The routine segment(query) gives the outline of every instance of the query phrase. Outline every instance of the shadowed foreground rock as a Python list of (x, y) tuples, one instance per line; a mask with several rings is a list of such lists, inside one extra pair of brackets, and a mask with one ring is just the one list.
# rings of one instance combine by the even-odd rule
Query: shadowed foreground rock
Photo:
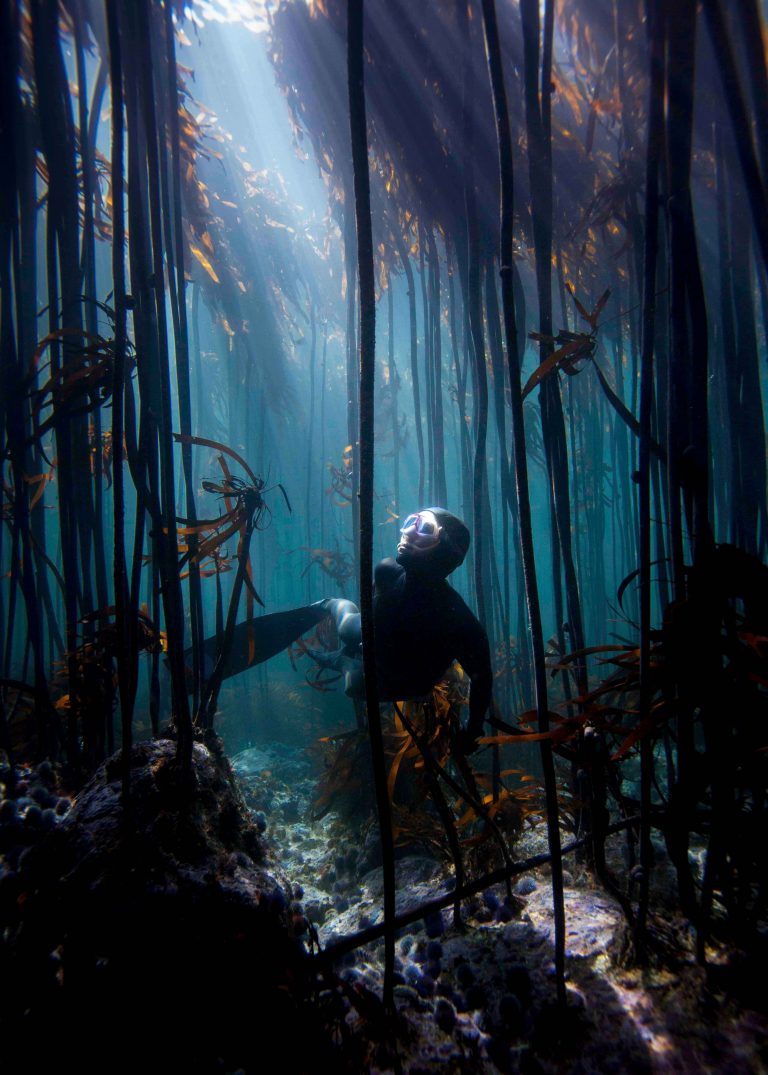
[(290, 888), (278, 866), (268, 858), (236, 787), (227, 761), (198, 743), (194, 749), (195, 793), (187, 806), (176, 777), (173, 741), (162, 740), (136, 746), (132, 756), (130, 813), (121, 806), (119, 756), (109, 761), (83, 790), (69, 816), (45, 841), (22, 856), (18, 871), (3, 878), (1, 974), (10, 994), (3, 1011), (2, 1050), (9, 1070), (37, 1070), (42, 1060), (84, 1071), (195, 1071), (254, 1070), (270, 1045), (281, 1053), (283, 1071), (314, 1068), (319, 1048), (311, 1031), (312, 1012), (301, 1003), (306, 955), (292, 931)]

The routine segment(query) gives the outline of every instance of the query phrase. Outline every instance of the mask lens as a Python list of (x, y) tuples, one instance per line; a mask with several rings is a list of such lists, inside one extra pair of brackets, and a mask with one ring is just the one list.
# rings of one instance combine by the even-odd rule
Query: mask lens
[(408, 530), (414, 529), (417, 535), (432, 537), (436, 536), (439, 528), (434, 520), (419, 513), (409, 515), (404, 521), (400, 532), (403, 533)]
[(430, 547), (439, 540), (440, 528), (435, 518), (431, 512), (422, 512), (409, 515), (405, 518), (400, 533), (407, 536), (407, 540), (420, 548)]

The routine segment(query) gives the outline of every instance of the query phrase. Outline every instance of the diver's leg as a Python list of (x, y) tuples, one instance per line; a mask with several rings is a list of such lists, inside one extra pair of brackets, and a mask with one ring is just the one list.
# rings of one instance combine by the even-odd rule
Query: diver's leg
[[(277, 655), (320, 622), (328, 613), (318, 604), (250, 618), (236, 625), (232, 636), (230, 649), (225, 660), (223, 678), (234, 676)], [(210, 675), (217, 662), (221, 646), (221, 637), (214, 635), (204, 641), (204, 657), (206, 678)], [(192, 648), (185, 650), (185, 664), (190, 670), (192, 665)], [(193, 691), (191, 672), (188, 677), (188, 691)]]
[(342, 647), (349, 654), (356, 654), (362, 640), (360, 614), (358, 607), (350, 599), (340, 598), (331, 598), (317, 603), (329, 615), (333, 618)]
[(328, 665), (337, 668), (344, 676), (344, 684), (345, 694), (353, 701), (358, 729), (365, 729), (365, 715), (364, 702), (365, 692), (361, 648), (362, 641), (360, 609), (350, 600), (343, 598), (331, 598), (316, 603), (334, 620), (341, 645), (339, 651), (324, 658)]

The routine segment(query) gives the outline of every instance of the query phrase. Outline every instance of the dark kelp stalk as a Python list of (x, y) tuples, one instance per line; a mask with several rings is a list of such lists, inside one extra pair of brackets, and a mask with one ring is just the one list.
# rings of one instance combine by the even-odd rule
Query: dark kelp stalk
[[(594, 1016), (572, 936), (581, 894), (593, 883), (623, 922), (612, 960), (648, 973), (688, 952), (690, 971), (726, 993), (765, 961), (768, 777), (768, 142), (765, 10), (758, 0), (282, 0), (242, 6), (223, 0), (3, 0), (0, 4), (0, 895), (3, 960), (24, 978), (12, 1013), (30, 1011), (34, 1036), (52, 1019), (64, 1035), (83, 994), (113, 1030), (121, 1008), (138, 1021), (147, 960), (165, 937), (189, 981), (162, 971), (177, 1023), (229, 973), (265, 956), (261, 1034), (305, 1020), (312, 1031), (291, 1055), (299, 1071), (313, 1054), (341, 1071), (405, 1063), (390, 1039), (421, 1003), (454, 1046), (471, 1011), (485, 1009), (474, 1060), (516, 1072), (544, 1041), (559, 1049)], [(473, 542), (454, 580), (491, 640), (494, 697), (476, 750), (466, 742), (468, 671), (456, 666), (428, 697), (386, 703), (378, 697), (373, 566), (394, 552), (403, 518), (432, 505), (463, 517)], [(546, 870), (552, 974), (538, 992), (552, 1000), (557, 1035), (529, 1015), (530, 986), (490, 999), (476, 981), (447, 989), (448, 954), (483, 927), (511, 921)], [(317, 867), (306, 899), (278, 864), (280, 838), (329, 818), (365, 865), (376, 902), (356, 916), (348, 853)], [(254, 1071), (259, 1052), (242, 1029), (249, 1002), (229, 985), (211, 1005), (203, 1064)], [(345, 698), (356, 673), (318, 602), (336, 595), (360, 606), (365, 701)], [(312, 757), (314, 817), (287, 808), (280, 827), (266, 816), (303, 782), (274, 774), (274, 750), (284, 734), (292, 761)], [(261, 750), (254, 810), (246, 812), (226, 756)], [(444, 869), (427, 892), (410, 872), (416, 854)], [(332, 929), (316, 909), (329, 894), (343, 904)], [(300, 611), (304, 640), (285, 624)], [(354, 957), (384, 971), (352, 971)]]

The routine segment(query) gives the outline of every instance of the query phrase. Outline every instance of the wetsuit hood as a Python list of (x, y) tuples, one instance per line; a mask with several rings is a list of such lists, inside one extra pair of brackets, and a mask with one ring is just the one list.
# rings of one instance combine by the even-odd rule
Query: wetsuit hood
[(470, 544), (470, 534), (464, 523), (455, 515), (441, 507), (430, 507), (421, 510), (430, 512), (435, 516), (439, 525), (442, 529), (439, 543), (426, 554), (421, 554), (417, 557), (410, 555), (407, 550), (398, 553), (397, 562), (410, 574), (416, 575), (422, 579), (435, 581), (447, 578), (464, 560)]

